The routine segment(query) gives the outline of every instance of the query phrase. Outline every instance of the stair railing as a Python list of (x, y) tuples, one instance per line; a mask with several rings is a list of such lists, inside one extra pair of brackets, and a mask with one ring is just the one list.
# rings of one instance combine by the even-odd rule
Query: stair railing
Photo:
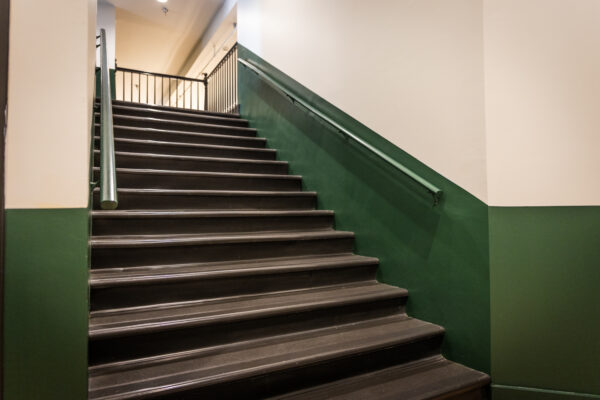
[(115, 72), (115, 80), (117, 88), (116, 93), (116, 100), (159, 106), (163, 106), (181, 108), (193, 110), (207, 110), (206, 105), (207, 92), (206, 79), (197, 79), (160, 73), (150, 72), (127, 68), (117, 66)]
[(235, 113), (239, 112), (238, 96), (237, 89), (237, 42), (231, 48), (223, 57), (210, 73), (206, 75), (207, 86), (208, 90), (207, 106), (207, 110), (212, 111), (230, 113)]
[(116, 171), (114, 145), (113, 117), (112, 112), (112, 103), (109, 72), (107, 59), (106, 40), (105, 29), (100, 29), (100, 44), (101, 64), (100, 62), (101, 92), (100, 121), (100, 205), (102, 209), (116, 209), (118, 205), (117, 192)]
[(238, 62), (256, 74), (274, 89), (279, 92), (287, 98), (295, 105), (306, 110), (312, 116), (324, 122), (338, 132), (357, 143), (402, 173), (414, 182), (423, 187), (432, 195), (434, 207), (440, 202), (443, 191), (408, 168), (381, 151), (363, 139), (354, 134), (306, 102), (296, 96), (268, 75), (259, 67), (250, 61), (242, 58), (237, 58)]

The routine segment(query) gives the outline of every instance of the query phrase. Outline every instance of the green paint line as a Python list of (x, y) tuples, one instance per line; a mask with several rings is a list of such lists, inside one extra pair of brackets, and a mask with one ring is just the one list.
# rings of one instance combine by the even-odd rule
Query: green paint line
[(50, 400), (67, 399), (79, 400), (87, 398), (88, 262), (88, 208), (75, 209), (6, 209), (6, 237), (4, 340), (5, 355), (4, 362), (4, 399)]
[(596, 399), (600, 399), (600, 395), (597, 395), (586, 393), (568, 392), (564, 391), (550, 390), (538, 388), (525, 387), (502, 385), (496, 384), (492, 384), (492, 388), (497, 389), (502, 389), (518, 391), (529, 392), (539, 394), (546, 394), (566, 397), (577, 398)]
[(443, 351), (448, 358), (486, 372), (490, 370), (490, 355), (488, 219), (487, 205), (285, 75), (240, 45), (239, 57), (251, 61), (297, 97), (317, 108), (322, 113), (427, 180), (436, 183), (445, 195), (438, 207), (433, 207), (429, 196), (422, 188), (375, 155), (355, 142), (332, 132), (329, 127), (283, 98), (281, 94), (248, 69), (239, 68), (239, 95), (242, 116), (249, 119), (260, 135), (267, 138), (269, 146), (277, 149), (279, 159), (289, 161), (291, 173), (302, 175), (305, 189), (318, 191), (318, 208), (336, 210), (336, 229), (355, 231), (356, 235), (356, 253), (380, 258), (378, 279), (384, 283), (407, 288), (410, 293), (408, 309), (409, 315), (445, 326), (446, 336)]

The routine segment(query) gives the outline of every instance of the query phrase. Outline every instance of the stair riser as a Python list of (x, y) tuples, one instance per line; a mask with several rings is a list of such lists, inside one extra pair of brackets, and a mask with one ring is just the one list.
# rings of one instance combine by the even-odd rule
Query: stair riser
[(222, 233), (249, 232), (292, 230), (310, 230), (331, 228), (333, 224), (333, 215), (325, 215), (321, 216), (284, 216), (262, 217), (243, 217), (179, 218), (154, 218), (150, 217), (144, 218), (92, 218), (92, 234), (97, 235), (125, 235), (148, 234), (211, 233), (217, 232)]
[[(276, 160), (276, 153), (273, 151), (268, 151), (264, 149), (257, 149), (253, 148), (243, 149), (232, 149), (222, 148), (200, 147), (162, 145), (142, 143), (134, 143), (115, 140), (115, 151), (158, 154), (191, 156), (206, 157), (235, 158), (261, 160)], [(99, 149), (100, 145), (99, 138), (95, 137), (95, 149)]]
[[(263, 209), (278, 210), (307, 210), (314, 209), (316, 197), (312, 196), (270, 196), (266, 195), (240, 196), (235, 195), (231, 196), (193, 195), (171, 195), (144, 193), (127, 193), (120, 191), (118, 193), (118, 210), (149, 209), (172, 209), (229, 210), (259, 210)], [(94, 191), (94, 208), (99, 210), (99, 191)]]
[[(120, 188), (172, 189), (193, 190), (239, 190), (262, 191), (302, 191), (302, 183), (300, 179), (278, 178), (248, 178), (217, 176), (169, 175), (151, 174), (122, 172), (117, 170), (117, 182)], [(99, 180), (99, 171), (96, 170), (94, 174), (95, 179)]]
[[(424, 339), (414, 343), (402, 344), (346, 357), (335, 358), (322, 363), (296, 368), (290, 368), (263, 375), (217, 385), (208, 386), (196, 389), (184, 390), (168, 395), (162, 395), (160, 399), (169, 400), (189, 400), (202, 398), (225, 399), (243, 398), (245, 400), (256, 400), (287, 393), (309, 387), (380, 369), (430, 356), (438, 353), (442, 340), (442, 335)], [(463, 400), (474, 400), (480, 398), (467, 398)], [(378, 398), (376, 394), (372, 399)]]
[(92, 310), (98, 310), (191, 300), (249, 294), (273, 291), (297, 289), (337, 284), (375, 280), (377, 264), (371, 265), (282, 273), (275, 273), (227, 278), (212, 279), (200, 278), (187, 281), (148, 285), (135, 285), (107, 288), (91, 288), (91, 306)]
[(403, 309), (406, 299), (405, 297), (394, 298), (375, 301), (366, 301), (344, 306), (335, 306), (320, 308), (316, 310), (301, 312), (291, 312), (281, 315), (249, 320), (192, 327), (184, 329), (173, 329), (143, 334), (134, 334), (126, 336), (103, 338), (90, 338), (89, 355), (90, 365), (154, 355), (247, 340), (274, 335), (278, 335), (360, 321), (371, 318), (383, 317), (394, 314)]
[[(200, 144), (217, 145), (258, 148), (264, 148), (266, 143), (264, 140), (255, 140), (254, 138), (240, 137), (228, 137), (224, 135), (205, 136), (194, 134), (187, 134), (174, 131), (159, 131), (140, 129), (128, 129), (124, 127), (114, 126), (114, 138), (146, 140), (153, 140), (158, 141)], [(99, 136), (100, 132), (99, 126), (96, 126), (94, 135)]]
[[(286, 174), (288, 169), (288, 165), (279, 163), (257, 163), (235, 162), (227, 162), (207, 160), (188, 160), (166, 159), (125, 155), (116, 153), (115, 155), (117, 167), (122, 168), (156, 169), (173, 170), (186, 170), (208, 172), (228, 172), (251, 173), (278, 174)], [(100, 157), (98, 151), (94, 155), (94, 165), (98, 167)]]
[(213, 244), (180, 246), (113, 248), (92, 248), (92, 260), (91, 264), (93, 268), (122, 267), (159, 264), (240, 260), (263, 258), (346, 253), (352, 252), (353, 246), (353, 238), (341, 239), (323, 239), (294, 241), (290, 240), (241, 243)]
[(248, 126), (248, 121), (240, 118), (227, 118), (198, 114), (175, 111), (174, 109), (175, 114), (168, 112), (153, 111), (152, 109), (139, 107), (128, 107), (124, 108), (117, 106), (113, 106), (113, 114), (128, 115), (142, 117), (147, 117), (165, 119), (177, 121), (185, 121), (203, 123), (217, 124), (246, 127)]
[[(113, 114), (113, 121), (114, 125), (119, 125), (132, 126), (144, 128), (166, 129), (168, 130), (189, 132), (208, 133), (222, 134), (227, 135), (247, 137), (256, 137), (256, 131), (246, 128), (226, 126), (227, 125), (210, 124), (196, 125), (192, 123), (188, 123), (168, 120), (152, 119), (140, 120), (134, 119), (118, 114)], [(96, 117), (96, 123), (100, 120)]]

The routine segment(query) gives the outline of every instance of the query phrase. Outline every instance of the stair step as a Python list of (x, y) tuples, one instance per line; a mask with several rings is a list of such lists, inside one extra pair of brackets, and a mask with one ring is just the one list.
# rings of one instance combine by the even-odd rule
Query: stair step
[(124, 268), (91, 269), (90, 273), (91, 305), (92, 310), (135, 306), (147, 304), (173, 302), (215, 297), (219, 297), (305, 288), (362, 281), (374, 280), (378, 262), (376, 258), (364, 257), (351, 254), (333, 254), (335, 255), (238, 261), (158, 265)]
[[(148, 209), (198, 209), (207, 210), (211, 209), (250, 210), (270, 209), (275, 210), (306, 210), (315, 208), (316, 192), (264, 191), (201, 190), (150, 189), (132, 189), (122, 188), (117, 190), (119, 210)], [(93, 200), (94, 208), (99, 208), (99, 188), (95, 188), (93, 192)]]
[[(221, 172), (254, 173), (277, 174), (286, 174), (288, 170), (288, 162), (269, 160), (258, 160), (234, 158), (205, 157), (159, 154), (127, 152), (115, 151), (115, 162), (118, 167), (125, 168), (159, 169), (170, 170), (187, 170)], [(94, 165), (98, 166), (100, 162), (100, 150), (94, 150)]]
[(272, 400), (362, 400), (367, 399), (390, 400), (400, 399), (407, 400), (444, 399), (457, 399), (471, 400), (484, 398), (485, 387), (489, 384), (490, 378), (485, 374), (452, 362), (439, 355), (351, 377), (300, 391), (270, 398)]
[(245, 259), (345, 253), (351, 253), (353, 246), (354, 234), (350, 232), (327, 230), (317, 230), (313, 231), (290, 231), (253, 233), (212, 234), (146, 235), (92, 236), (89, 242), (92, 249), (92, 259), (91, 264), (93, 268), (123, 267), (154, 264), (220, 261)]
[(95, 236), (120, 234), (125, 235), (149, 234), (192, 233), (214, 233), (264, 231), (273, 231), (293, 229), (315, 230), (332, 228), (334, 212), (325, 210), (244, 210), (240, 211), (222, 210), (211, 210), (207, 211), (193, 210), (128, 210), (106, 211), (94, 210), (92, 214), (92, 231)]
[[(134, 126), (114, 125), (114, 134), (115, 138), (147, 140), (159, 140), (165, 142), (170, 141), (175, 142), (219, 145), (245, 147), (264, 148), (266, 143), (266, 139), (259, 137), (248, 137), (220, 134), (201, 133), (150, 128), (136, 127)], [(95, 123), (95, 134), (98, 136), (100, 132), (100, 125)]]
[(202, 347), (228, 343), (293, 332), (299, 330), (312, 329), (392, 315), (403, 309), (408, 294), (405, 290), (381, 284), (374, 281), (363, 281), (349, 284), (300, 289), (189, 301), (92, 311), (89, 324), (90, 358), (92, 365), (113, 361), (121, 361)]
[[(218, 145), (187, 143), (173, 142), (150, 140), (114, 138), (115, 151), (176, 155), (209, 157), (234, 158), (264, 160), (275, 160), (276, 156), (276, 151), (272, 149), (248, 147), (228, 146)], [(100, 145), (100, 138), (95, 135), (94, 140), (95, 149), (99, 149)]]
[[(122, 188), (172, 189), (226, 190), (235, 189), (235, 190), (296, 191), (302, 191), (302, 177), (294, 175), (247, 174), (166, 170), (143, 169), (116, 168), (118, 186)], [(94, 166), (94, 179), (99, 180), (100, 169)]]
[[(146, 117), (142, 117), (119, 114), (113, 114), (113, 123), (116, 125), (130, 125), (139, 127), (163, 129), (178, 131), (189, 131), (193, 132), (223, 134), (239, 136), (256, 137), (256, 129), (247, 127), (233, 126), (210, 123), (203, 123), (165, 119)], [(96, 122), (99, 121), (100, 114), (95, 112)]]
[(192, 351), (118, 363), (109, 363), (90, 368), (90, 399), (114, 399), (145, 398), (157, 395), (164, 399), (213, 398), (233, 398), (256, 399), (346, 376), (401, 362), (407, 362), (436, 351), (443, 335), (443, 329), (435, 325), (398, 315), (390, 317), (381, 318), (294, 333), (223, 345), (206, 346)]
[(113, 114), (117, 114), (156, 118), (163, 119), (171, 119), (185, 121), (209, 123), (229, 125), (240, 126), (248, 126), (248, 121), (239, 117), (239, 115), (233, 116), (213, 115), (205, 113), (194, 113), (186, 112), (175, 109), (166, 109), (138, 106), (125, 105), (116, 103), (113, 106)]
[[(172, 111), (189, 114), (198, 115), (217, 116), (229, 118), (240, 118), (240, 113), (225, 113), (221, 112), (200, 110), (196, 110), (189, 108), (176, 107), (167, 105), (157, 105), (133, 102), (113, 99), (112, 101), (113, 107), (117, 105), (155, 110), (159, 110)], [(100, 99), (96, 97), (95, 102), (96, 109), (100, 106)]]

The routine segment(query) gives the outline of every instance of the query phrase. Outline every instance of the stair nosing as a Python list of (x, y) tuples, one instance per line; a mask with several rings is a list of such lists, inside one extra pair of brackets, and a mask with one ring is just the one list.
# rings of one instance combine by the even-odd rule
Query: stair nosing
[[(302, 175), (278, 174), (244, 173), (230, 172), (205, 171), (187, 170), (169, 170), (161, 169), (139, 168), (118, 167), (115, 169), (117, 173), (119, 172), (128, 174), (151, 175), (170, 175), (193, 176), (227, 178), (269, 179), (282, 180), (291, 180), (293, 181), (302, 180)], [(100, 167), (97, 166), (93, 167), (93, 171), (100, 171)]]
[[(240, 190), (236, 191), (228, 190), (211, 190), (189, 189), (162, 189), (140, 188), (118, 188), (116, 192), (129, 193), (141, 193), (159, 195), (193, 195), (216, 196), (269, 196), (278, 197), (276, 196), (287, 197), (293, 196), (296, 197), (314, 197), (318, 194), (316, 192), (302, 191), (260, 191)], [(99, 192), (100, 188), (94, 188), (94, 192)]]
[[(269, 148), (262, 148), (238, 146), (220, 145), (196, 143), (164, 141), (160, 141), (149, 139), (117, 138), (113, 141), (118, 142), (155, 146), (176, 147), (185, 147), (203, 149), (216, 149), (220, 150), (243, 151), (276, 154), (277, 150)], [(93, 140), (99, 141), (100, 137), (95, 135)]]
[(248, 121), (245, 119), (240, 118), (238, 113), (238, 117), (231, 117), (212, 115), (208, 114), (194, 113), (185, 112), (168, 110), (155, 109), (147, 107), (139, 107), (131, 106), (120, 104), (113, 104), (113, 112), (115, 108), (125, 110), (142, 110), (146, 112), (164, 113), (164, 115), (181, 116), (187, 116), (189, 115), (198, 116), (198, 118), (206, 118), (218, 120), (235, 121), (242, 121), (247, 123)]
[[(233, 140), (250, 141), (262, 142), (263, 144), (267, 142), (267, 139), (262, 137), (228, 135), (226, 134), (202, 133), (203, 132), (180, 131), (149, 127), (139, 127), (127, 125), (113, 125), (114, 130), (129, 130), (145, 132), (151, 132), (169, 134), (196, 136), (204, 137), (221, 138), (229, 139)], [(100, 127), (100, 123), (95, 123), (94, 126), (96, 127)]]
[[(141, 152), (132, 152), (114, 151), (115, 155), (144, 158), (163, 159), (176, 159), (193, 161), (232, 162), (254, 164), (288, 165), (288, 162), (284, 161), (274, 160), (247, 159), (243, 158), (212, 157), (204, 156), (193, 156), (170, 154), (151, 153)], [(95, 149), (93, 154), (100, 154), (100, 151)]]
[(230, 217), (234, 218), (243, 217), (266, 217), (279, 216), (283, 217), (290, 216), (332, 216), (336, 214), (331, 210), (237, 210), (218, 209), (214, 210), (198, 210), (192, 209), (170, 210), (156, 209), (158, 210), (143, 210), (94, 210), (90, 211), (93, 218), (127, 218), (131, 217), (148, 218), (181, 218), (194, 217), (215, 218)]
[[(144, 274), (127, 274), (122, 268), (116, 268), (112, 271), (91, 269), (89, 283), (92, 288), (105, 288), (122, 287), (151, 284), (189, 281), (200, 279), (213, 280), (234, 277), (256, 276), (268, 274), (286, 274), (300, 271), (325, 270), (333, 270), (346, 268), (375, 266), (379, 263), (379, 259), (366, 257), (354, 259), (349, 257), (332, 261), (321, 260), (288, 265), (251, 266), (244, 268), (217, 269), (211, 270), (204, 269), (195, 271), (177, 272), (175, 267), (166, 265), (160, 270), (155, 266), (152, 271), (148, 271)], [(104, 275), (115, 274), (111, 278)], [(94, 275), (101, 275), (99, 278)], [(153, 274), (150, 272), (159, 272)]]
[(120, 248), (164, 247), (195, 246), (219, 244), (273, 242), (339, 239), (354, 238), (354, 233), (349, 231), (338, 231), (331, 229), (319, 230), (277, 231), (254, 233), (256, 232), (227, 234), (182, 234), (138, 235), (125, 235), (119, 236), (115, 235), (91, 236), (89, 240), (89, 244), (93, 249)]
[[(187, 126), (203, 127), (208, 128), (217, 128), (226, 130), (230, 130), (242, 132), (248, 132), (255, 133), (258, 131), (254, 128), (235, 126), (203, 123), (186, 121), (164, 119), (158, 118), (133, 116), (125, 114), (113, 113), (113, 119), (121, 119), (146, 122), (163, 123), (176, 125)], [(100, 113), (96, 111), (95, 115), (100, 115)]]

